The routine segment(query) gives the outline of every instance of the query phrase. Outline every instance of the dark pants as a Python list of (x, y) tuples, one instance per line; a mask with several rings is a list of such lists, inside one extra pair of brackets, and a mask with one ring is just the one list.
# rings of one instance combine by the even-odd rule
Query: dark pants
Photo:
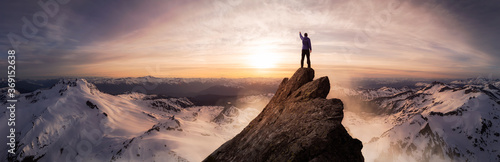
[(302, 52), (301, 63), (301, 68), (303, 68), (304, 60), (304, 56), (307, 56), (307, 60), (308, 68), (311, 68), (310, 57), (310, 51), (308, 50), (304, 50), (303, 48)]

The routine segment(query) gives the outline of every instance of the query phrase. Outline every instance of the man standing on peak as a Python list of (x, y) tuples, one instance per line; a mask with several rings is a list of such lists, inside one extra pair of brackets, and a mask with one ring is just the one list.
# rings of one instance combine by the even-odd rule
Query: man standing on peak
[(311, 68), (310, 57), (310, 53), (312, 52), (312, 48), (310, 39), (308, 38), (308, 34), (306, 33), (304, 33), (304, 38), (301, 33), (300, 31), (299, 34), (299, 35), (302, 41), (303, 46), (302, 47), (301, 67), (302, 68), (303, 68), (304, 56), (307, 56), (307, 60), (308, 68)]

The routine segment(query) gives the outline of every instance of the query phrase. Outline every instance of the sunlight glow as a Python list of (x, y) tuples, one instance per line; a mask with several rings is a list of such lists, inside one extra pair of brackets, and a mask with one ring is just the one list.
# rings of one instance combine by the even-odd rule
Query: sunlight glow
[(277, 65), (279, 61), (279, 54), (273, 51), (273, 47), (271, 46), (262, 46), (264, 47), (259, 47), (255, 52), (248, 55), (248, 63), (252, 68), (265, 69), (273, 68), (277, 67)]

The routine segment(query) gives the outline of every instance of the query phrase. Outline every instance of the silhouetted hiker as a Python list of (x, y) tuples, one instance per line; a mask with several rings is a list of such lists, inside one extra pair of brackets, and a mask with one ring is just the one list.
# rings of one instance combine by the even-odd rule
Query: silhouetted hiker
[(307, 56), (307, 60), (308, 68), (311, 68), (310, 57), (310, 53), (312, 52), (312, 48), (310, 38), (309, 40), (308, 35), (306, 32), (304, 35), (305, 37), (302, 36), (301, 32), (299, 32), (299, 35), (302, 41), (303, 46), (302, 47), (301, 67), (302, 68), (303, 68), (304, 56)]

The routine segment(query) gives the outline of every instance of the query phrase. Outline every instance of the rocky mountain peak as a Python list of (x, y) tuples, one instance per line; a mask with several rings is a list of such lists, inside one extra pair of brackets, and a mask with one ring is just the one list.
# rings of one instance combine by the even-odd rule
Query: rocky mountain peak
[(326, 99), (330, 89), (330, 85), (328, 77), (324, 77), (314, 80), (314, 70), (309, 68), (299, 68), (290, 79), (286, 78), (282, 81), (275, 95), (263, 110), (245, 129), (232, 139), (228, 141), (207, 157), (204, 161), (363, 161), (364, 159), (361, 153), (362, 143), (358, 140), (351, 137), (341, 123), (343, 116), (343, 104), (341, 100), (337, 99)]

